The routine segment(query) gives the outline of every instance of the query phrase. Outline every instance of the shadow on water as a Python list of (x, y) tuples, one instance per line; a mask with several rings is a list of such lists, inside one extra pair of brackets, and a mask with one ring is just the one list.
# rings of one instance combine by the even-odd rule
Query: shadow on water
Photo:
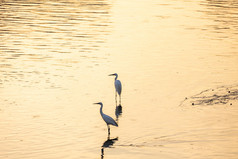
[(104, 157), (104, 148), (111, 148), (113, 145), (118, 139), (118, 137), (111, 139), (110, 139), (109, 135), (107, 139), (103, 144), (101, 150), (101, 159), (105, 158)]

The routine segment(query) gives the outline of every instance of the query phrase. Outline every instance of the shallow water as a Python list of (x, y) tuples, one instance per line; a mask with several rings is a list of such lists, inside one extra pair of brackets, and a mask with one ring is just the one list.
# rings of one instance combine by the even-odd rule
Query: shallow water
[[(113, 0), (57, 1), (11, 1), (5, 0), (0, 2), (0, 94), (0, 158), (18, 159), (23, 158), (37, 159), (64, 158), (204, 158), (238, 158), (238, 107), (237, 97), (230, 99), (228, 91), (237, 92), (238, 66), (238, 2), (234, 0), (226, 0), (218, 1), (203, 0), (194, 2), (169, 0), (164, 1), (143, 0), (139, 1)], [(122, 83), (122, 113), (118, 119), (119, 127), (111, 127), (111, 140), (107, 140), (107, 128), (99, 113), (99, 106), (91, 104), (100, 101), (104, 102), (104, 112), (116, 119), (115, 112), (115, 92), (113, 83), (114, 79), (107, 74), (117, 72)], [(202, 103), (193, 105), (189, 102), (199, 95), (207, 99), (206, 92), (210, 95), (221, 94), (228, 98), (228, 102), (207, 104)]]

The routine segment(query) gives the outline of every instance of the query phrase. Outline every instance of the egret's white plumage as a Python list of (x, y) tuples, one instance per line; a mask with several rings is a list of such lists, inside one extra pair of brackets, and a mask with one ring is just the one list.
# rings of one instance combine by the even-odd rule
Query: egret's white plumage
[(100, 113), (103, 119), (106, 123), (108, 127), (108, 134), (110, 134), (110, 129), (109, 125), (118, 126), (118, 125), (113, 118), (103, 113), (102, 108), (103, 108), (103, 104), (100, 102), (99, 103), (95, 103), (93, 104), (97, 104), (101, 105), (100, 109)]
[(115, 80), (114, 84), (115, 86), (115, 88), (117, 92), (119, 95), (120, 97), (122, 89), (122, 88), (120, 80)]
[(103, 119), (107, 124), (107, 125), (111, 125), (118, 126), (118, 125), (114, 120), (113, 118), (105, 114), (100, 113), (102, 114), (101, 115)]
[(117, 95), (117, 92), (120, 98), (120, 104), (121, 102), (121, 98), (122, 86), (120, 80), (116, 79), (118, 78), (118, 74), (116, 73), (108, 75), (111, 76), (115, 76), (115, 80), (114, 83), (116, 91), (116, 94), (114, 95)]

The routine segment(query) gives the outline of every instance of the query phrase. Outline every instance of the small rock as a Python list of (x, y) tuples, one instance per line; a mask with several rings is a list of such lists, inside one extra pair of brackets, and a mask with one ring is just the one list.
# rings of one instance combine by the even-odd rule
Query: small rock
[(232, 105), (232, 103), (229, 104)]

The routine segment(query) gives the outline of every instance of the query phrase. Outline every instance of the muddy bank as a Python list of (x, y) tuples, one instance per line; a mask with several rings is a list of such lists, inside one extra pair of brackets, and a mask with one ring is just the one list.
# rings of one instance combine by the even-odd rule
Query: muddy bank
[(185, 97), (185, 99), (181, 102), (180, 106), (184, 106), (193, 105), (191, 106), (200, 105), (212, 105), (223, 104), (227, 104), (231, 105), (236, 101), (238, 100), (238, 84), (234, 85), (228, 86), (222, 86), (215, 88), (213, 88), (202, 91), (199, 93), (189, 97)]

